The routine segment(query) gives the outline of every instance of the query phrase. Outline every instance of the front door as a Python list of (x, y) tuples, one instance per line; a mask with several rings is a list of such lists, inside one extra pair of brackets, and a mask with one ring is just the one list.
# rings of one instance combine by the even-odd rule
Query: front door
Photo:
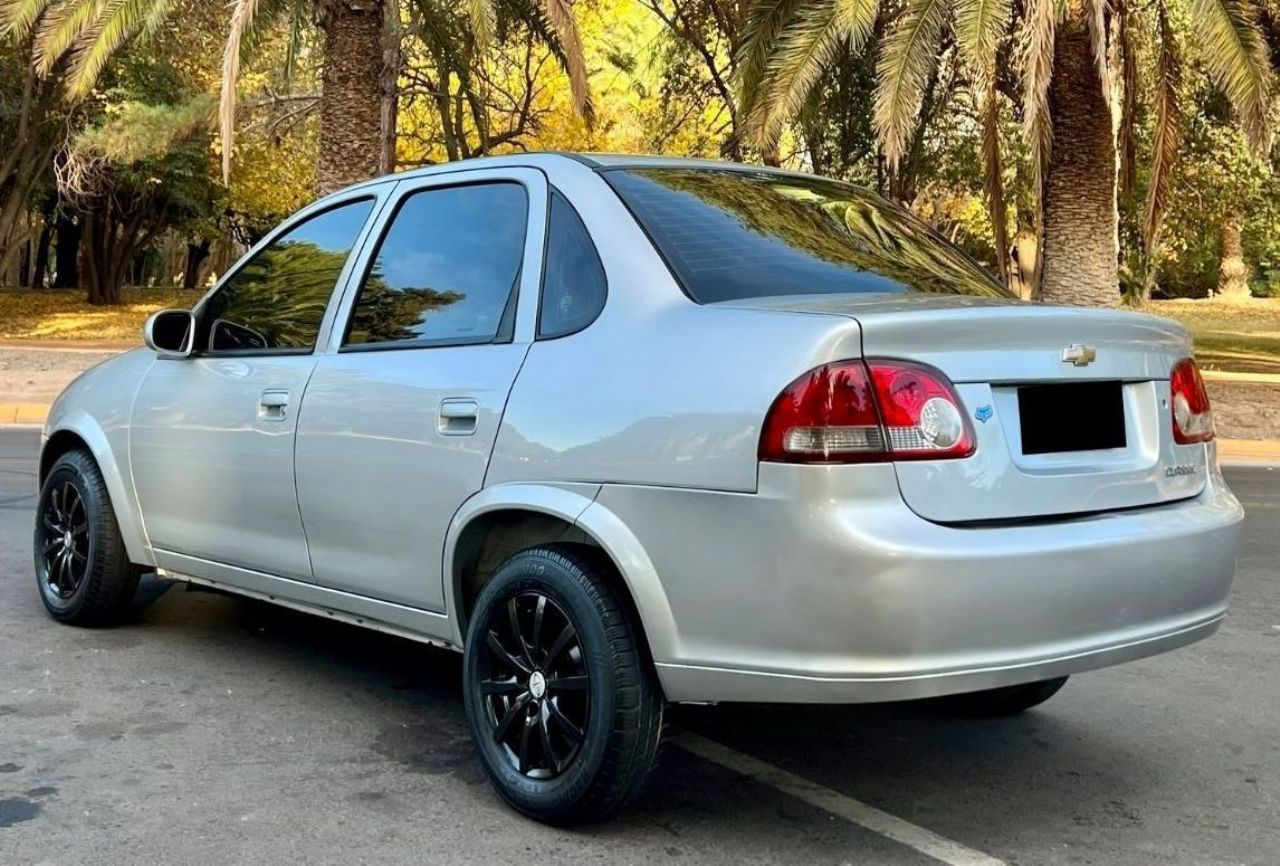
[(368, 195), (302, 217), (246, 261), (196, 309), (195, 354), (187, 359), (157, 359), (143, 377), (131, 414), (130, 452), (133, 477), (148, 537), (160, 565), (186, 572), (216, 576), (214, 565), (228, 565), (296, 579), (311, 580), (311, 570), (294, 487), (293, 455), (298, 412), (305, 386), (317, 362), (315, 353), (329, 301), (377, 200)]
[(433, 178), (396, 190), (400, 197), (377, 244), (360, 267), (366, 274), (340, 314), (346, 328), (334, 332), (334, 350), (322, 357), (309, 384), (299, 422), (296, 460), (299, 501), (318, 585), (430, 611), (443, 611), (442, 554), (447, 527), (462, 502), (481, 489), (505, 403), (532, 336), (532, 315), (516, 316), (519, 296), (535, 297), (547, 203), (545, 180), (537, 172), (515, 169), (503, 172), (473, 171)]

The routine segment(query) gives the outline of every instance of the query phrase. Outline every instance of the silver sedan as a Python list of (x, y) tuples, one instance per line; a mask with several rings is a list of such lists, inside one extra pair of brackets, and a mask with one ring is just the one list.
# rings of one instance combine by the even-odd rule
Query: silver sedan
[(525, 814), (554, 823), (598, 818), (620, 807), (641, 785), (654, 760), (666, 702), (866, 702), (943, 696), (954, 711), (1015, 713), (1049, 698), (1071, 674), (1172, 649), (1211, 634), (1225, 616), (1242, 512), (1218, 471), (1210, 406), (1184, 329), (1154, 316), (1020, 303), (964, 254), (910, 215), (865, 190), (809, 176), (712, 162), (544, 153), (464, 162), (373, 180), (312, 204), (265, 237), (191, 310), (162, 311), (149, 320), (143, 347), (85, 373), (60, 396), (45, 427), (34, 543), (38, 589), (54, 619), (78, 625), (111, 623), (130, 607), (141, 572), (238, 593), (464, 652), (464, 701), (480, 759), (502, 797)]

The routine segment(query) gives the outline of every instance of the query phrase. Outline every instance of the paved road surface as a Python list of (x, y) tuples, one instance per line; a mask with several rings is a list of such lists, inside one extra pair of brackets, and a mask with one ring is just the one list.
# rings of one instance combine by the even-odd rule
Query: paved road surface
[[(937, 864), (910, 845), (925, 830), (956, 843), (955, 863), (977, 853), (1019, 864), (1275, 864), (1280, 856), (1280, 470), (1234, 469), (1228, 475), (1249, 513), (1231, 620), (1214, 639), (1173, 654), (1079, 677), (1043, 708), (1013, 720), (962, 722), (910, 704), (855, 708), (690, 708), (673, 713), (673, 725), (722, 745), (743, 775), (676, 747), (666, 749), (657, 775), (634, 809), (612, 822), (578, 831), (550, 830), (515, 816), (496, 801), (482, 778), (463, 727), (457, 656), (245, 600), (151, 584), (132, 624), (100, 632), (61, 627), (46, 618), (34, 587), (29, 552), (36, 434), (0, 430), (0, 864), (409, 863), (706, 863)], [(868, 806), (903, 820), (907, 845), (866, 829)], [(810, 804), (824, 801), (842, 818)]]

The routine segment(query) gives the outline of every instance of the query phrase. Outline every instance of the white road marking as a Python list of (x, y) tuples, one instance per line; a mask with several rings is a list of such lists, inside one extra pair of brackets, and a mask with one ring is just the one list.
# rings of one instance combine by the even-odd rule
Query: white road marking
[(695, 755), (837, 816), (951, 866), (1007, 866), (1004, 862), (850, 797), (696, 734), (681, 730), (668, 737), (666, 741)]

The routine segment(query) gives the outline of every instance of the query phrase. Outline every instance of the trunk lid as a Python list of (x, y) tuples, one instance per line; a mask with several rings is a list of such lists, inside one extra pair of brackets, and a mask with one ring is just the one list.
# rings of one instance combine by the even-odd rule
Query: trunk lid
[(915, 294), (887, 296), (834, 295), (751, 299), (729, 303), (752, 308), (851, 317), (860, 323), (863, 357), (905, 359), (930, 364), (952, 380), (977, 440), (976, 453), (967, 459), (897, 462), (896, 471), (904, 500), (916, 513), (935, 522), (956, 523), (1004, 521), (1142, 507), (1196, 496), (1204, 487), (1209, 450), (1204, 444), (1182, 445), (1173, 442), (1169, 377), (1174, 363), (1192, 354), (1189, 334), (1176, 322), (1124, 311), (1044, 306), (969, 297)]

